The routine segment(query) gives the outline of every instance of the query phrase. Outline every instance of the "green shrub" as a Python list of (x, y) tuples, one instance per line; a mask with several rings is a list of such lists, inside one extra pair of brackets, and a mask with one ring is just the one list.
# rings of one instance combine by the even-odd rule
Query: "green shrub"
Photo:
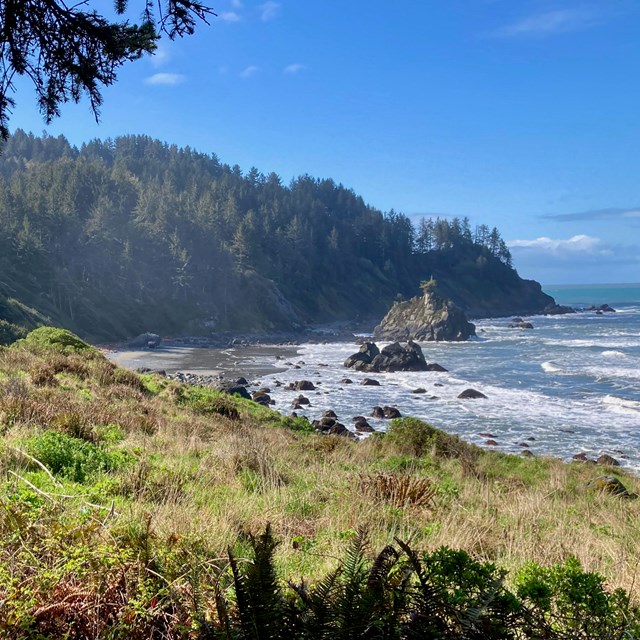
[(437, 431), (436, 429), (418, 419), (412, 418), (397, 419), (392, 421), (386, 433), (386, 441), (394, 445), (400, 452), (420, 457), (425, 454), (432, 447), (435, 435)]
[(536, 563), (527, 564), (517, 575), (515, 581), (517, 595), (529, 609), (534, 637), (568, 637), (596, 639), (607, 638), (636, 638), (640, 632), (640, 610), (631, 604), (628, 594), (620, 588), (610, 592), (606, 590), (604, 578), (598, 574), (584, 571), (577, 558), (571, 557), (563, 564), (543, 567)]
[(399, 453), (419, 457), (430, 454), (440, 458), (457, 458), (467, 463), (473, 464), (481, 452), (479, 448), (464, 442), (457, 436), (448, 434), (443, 431), (439, 430), (416, 418), (401, 418), (392, 421), (384, 439), (396, 448)]
[(95, 474), (114, 470), (128, 461), (129, 457), (125, 452), (119, 451), (110, 452), (90, 442), (61, 433), (53, 431), (47, 431), (42, 434), (28, 439), (26, 443), (27, 452), (45, 465), (52, 473), (76, 482), (82, 483)]
[(15, 346), (23, 347), (35, 352), (41, 352), (52, 351), (67, 355), (76, 353), (91, 357), (102, 357), (99, 350), (85, 342), (69, 331), (64, 329), (48, 326), (40, 327), (32, 331), (23, 339), (16, 342)]
[(218, 391), (197, 386), (182, 386), (177, 389), (177, 404), (188, 408), (201, 415), (209, 415), (216, 414), (224, 416), (233, 420), (239, 419), (239, 414), (233, 399)]

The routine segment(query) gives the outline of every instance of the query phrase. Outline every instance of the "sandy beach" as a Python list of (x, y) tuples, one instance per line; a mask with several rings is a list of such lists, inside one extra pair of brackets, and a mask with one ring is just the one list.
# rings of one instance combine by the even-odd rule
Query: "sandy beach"
[(106, 357), (116, 364), (132, 370), (147, 368), (154, 370), (163, 370), (169, 373), (181, 372), (207, 376), (222, 376), (226, 378), (242, 376), (259, 376), (271, 373), (276, 373), (286, 370), (285, 362), (296, 358), (298, 351), (294, 346), (252, 345), (248, 346), (223, 348), (201, 348), (181, 346), (161, 346), (155, 349), (136, 350), (124, 349), (113, 349), (105, 350)]

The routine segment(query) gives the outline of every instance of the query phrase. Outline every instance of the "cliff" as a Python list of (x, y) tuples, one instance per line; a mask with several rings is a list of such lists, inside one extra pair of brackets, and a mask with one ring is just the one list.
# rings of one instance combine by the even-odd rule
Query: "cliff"
[(515, 269), (470, 247), (431, 252), (427, 273), (438, 281), (438, 291), (442, 297), (450, 300), (464, 311), (468, 318), (504, 317), (514, 315), (524, 315), (543, 314), (546, 306), (555, 304), (555, 300), (543, 292), (540, 283), (521, 278)]

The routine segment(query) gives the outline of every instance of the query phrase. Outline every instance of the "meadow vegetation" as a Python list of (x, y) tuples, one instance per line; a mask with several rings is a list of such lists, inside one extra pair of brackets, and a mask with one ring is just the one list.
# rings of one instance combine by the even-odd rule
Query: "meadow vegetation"
[[(314, 433), (304, 420), (285, 417), (255, 403), (152, 375), (141, 375), (119, 368), (67, 331), (41, 329), (0, 351), (0, 638), (272, 638), (288, 636), (303, 638), (639, 638), (636, 583), (640, 556), (640, 502), (586, 487), (604, 471), (582, 463), (566, 464), (551, 458), (526, 459), (482, 450), (414, 419), (395, 420), (386, 436), (376, 434), (362, 442)], [(638, 493), (639, 481), (618, 468), (605, 470)]]

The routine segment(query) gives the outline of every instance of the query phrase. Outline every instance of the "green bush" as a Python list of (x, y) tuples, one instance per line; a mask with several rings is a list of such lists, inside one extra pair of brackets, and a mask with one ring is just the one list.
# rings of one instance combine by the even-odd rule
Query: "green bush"
[(394, 446), (401, 454), (419, 457), (430, 454), (440, 458), (458, 458), (471, 463), (475, 461), (481, 452), (479, 448), (464, 442), (457, 436), (445, 433), (416, 418), (401, 418), (392, 421), (385, 437), (386, 441)]
[(82, 483), (98, 473), (111, 471), (126, 463), (129, 459), (129, 455), (122, 451), (116, 451), (110, 452), (90, 442), (61, 433), (53, 431), (47, 431), (42, 434), (28, 439), (26, 443), (27, 452), (45, 465), (52, 473), (76, 482)]
[(528, 608), (530, 615), (530, 623), (537, 637), (566, 637), (602, 639), (609, 638), (637, 638), (640, 633), (640, 610), (631, 604), (628, 594), (621, 589), (610, 592), (606, 590), (604, 578), (598, 574), (584, 571), (576, 557), (570, 557), (565, 563), (547, 567), (534, 563), (527, 564), (515, 577), (516, 594)]
[(177, 404), (188, 408), (201, 415), (207, 415), (218, 414), (229, 418), (235, 420), (239, 419), (239, 414), (233, 399), (218, 391), (197, 386), (182, 386), (177, 389)]
[(429, 451), (432, 447), (437, 430), (421, 420), (413, 418), (400, 418), (392, 421), (386, 433), (386, 440), (397, 448), (400, 452), (420, 457)]
[(67, 330), (55, 327), (46, 326), (40, 327), (32, 331), (24, 338), (15, 343), (15, 346), (23, 347), (35, 352), (40, 352), (53, 351), (67, 355), (75, 353), (91, 357), (102, 357), (99, 350), (85, 342), (71, 332)]

